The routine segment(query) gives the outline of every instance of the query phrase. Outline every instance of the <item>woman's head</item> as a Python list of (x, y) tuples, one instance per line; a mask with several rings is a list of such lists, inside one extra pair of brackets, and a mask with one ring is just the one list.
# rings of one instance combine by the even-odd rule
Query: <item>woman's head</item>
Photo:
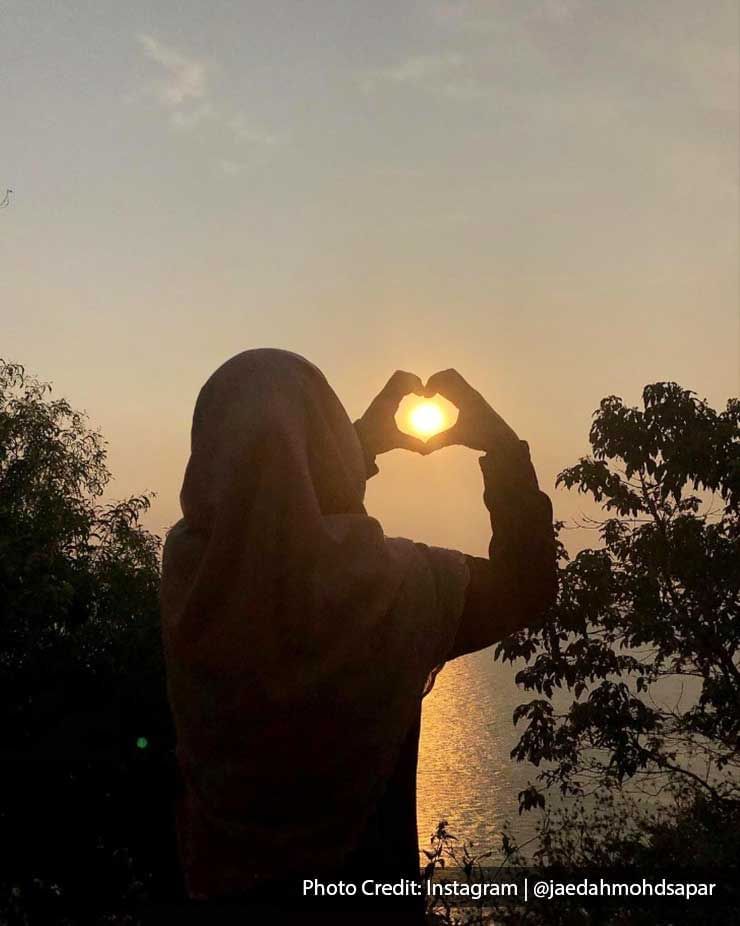
[[(220, 506), (240, 503), (242, 512), (259, 491), (272, 493), (275, 513), (301, 482), (306, 496), (313, 495), (318, 515), (362, 513), (366, 473), (362, 450), (349, 417), (321, 371), (306, 359), (289, 351), (265, 348), (240, 352), (215, 371), (202, 388), (196, 402), (191, 433), (191, 456), (181, 494), (183, 513), (191, 526), (208, 529)], [(312, 500), (305, 496), (300, 504), (312, 506)]]

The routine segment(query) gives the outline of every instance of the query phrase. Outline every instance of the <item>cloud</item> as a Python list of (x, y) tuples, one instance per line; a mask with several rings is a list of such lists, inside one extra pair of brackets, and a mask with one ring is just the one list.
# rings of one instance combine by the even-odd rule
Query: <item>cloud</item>
[(383, 86), (406, 87), (460, 101), (479, 99), (492, 93), (492, 88), (486, 83), (481, 81), (475, 73), (471, 63), (466, 57), (454, 52), (435, 55), (420, 55), (407, 57), (397, 64), (365, 73), (360, 79), (360, 85), (366, 94), (373, 93)]
[(246, 166), (244, 163), (225, 158), (219, 158), (216, 163), (219, 169), (225, 174), (229, 176), (235, 176), (241, 173)]
[[(286, 139), (251, 123), (243, 114), (222, 103), (214, 104), (208, 78), (208, 70), (204, 62), (186, 54), (151, 35), (143, 34), (138, 36), (138, 42), (145, 56), (159, 67), (159, 79), (144, 93), (150, 99), (154, 98), (165, 113), (170, 127), (179, 132), (190, 132), (202, 127), (208, 121), (214, 134), (227, 143), (227, 149), (239, 144), (241, 151), (245, 145), (267, 148), (283, 143)], [(239, 175), (246, 165), (239, 159), (239, 155), (227, 150), (225, 156), (215, 161), (219, 169), (229, 176)]]
[(229, 127), (234, 135), (239, 141), (265, 146), (272, 146), (277, 144), (281, 141), (280, 137), (276, 135), (257, 128), (250, 124), (242, 113), (238, 113), (231, 117), (228, 123)]
[(440, 0), (429, 7), (432, 18), (438, 25), (464, 31), (488, 31), (494, 26), (501, 13), (500, 4), (494, 6), (487, 0)]
[(580, 0), (546, 0), (543, 4), (543, 14), (545, 18), (557, 22), (565, 22), (573, 18), (579, 10)]
[(379, 72), (380, 78), (398, 83), (421, 84), (442, 74), (448, 74), (457, 70), (463, 62), (459, 54), (450, 53), (445, 55), (431, 56), (411, 56), (395, 66)]
[(494, 3), (489, 0), (437, 0), (430, 8), (432, 18), (438, 25), (473, 32), (491, 32), (496, 31), (508, 22), (534, 23), (543, 20), (553, 24), (566, 23), (574, 18), (582, 6), (582, 0), (498, 0)]
[(213, 117), (217, 114), (214, 108), (210, 103), (205, 103), (189, 110), (181, 109), (174, 109), (170, 114), (169, 120), (171, 125), (177, 129), (186, 131), (193, 130), (205, 120)]
[(187, 56), (150, 35), (139, 35), (139, 41), (147, 57), (159, 65), (163, 72), (162, 77), (157, 86), (157, 96), (161, 103), (168, 107), (178, 107), (185, 103), (205, 99), (208, 95), (206, 66), (203, 62)]
[(428, 84), (430, 80), (438, 80), (440, 76), (448, 75), (459, 69), (463, 62), (462, 57), (454, 52), (442, 55), (421, 55), (408, 57), (397, 64), (384, 68), (371, 71), (363, 76), (362, 83), (364, 89), (369, 92), (384, 83), (412, 85), (417, 86)]

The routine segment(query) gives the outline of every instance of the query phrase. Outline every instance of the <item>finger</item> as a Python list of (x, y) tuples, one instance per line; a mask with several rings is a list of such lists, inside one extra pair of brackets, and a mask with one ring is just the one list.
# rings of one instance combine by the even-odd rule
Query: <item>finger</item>
[(437, 393), (458, 405), (464, 404), (466, 400), (476, 395), (476, 391), (467, 382), (454, 368), (434, 373), (428, 380), (424, 388), (425, 397), (431, 397)]
[(431, 436), (424, 443), (424, 452), (428, 454), (444, 447), (461, 443), (460, 432), (456, 425), (446, 430)]
[(427, 446), (425, 441), (404, 432), (398, 431), (396, 439), (396, 448), (403, 449), (423, 454), (427, 452)]
[(419, 376), (409, 372), (399, 370), (394, 373), (388, 381), (382, 391), (383, 395), (399, 402), (407, 395), (411, 394), (424, 395), (424, 386), (422, 381)]

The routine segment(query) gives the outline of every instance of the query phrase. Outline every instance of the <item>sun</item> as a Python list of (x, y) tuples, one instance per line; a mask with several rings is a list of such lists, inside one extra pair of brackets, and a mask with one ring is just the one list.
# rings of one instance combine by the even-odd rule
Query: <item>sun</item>
[(414, 432), (420, 436), (426, 438), (439, 432), (443, 427), (445, 423), (445, 416), (439, 405), (432, 401), (424, 401), (415, 406), (410, 413), (409, 418), (409, 422)]

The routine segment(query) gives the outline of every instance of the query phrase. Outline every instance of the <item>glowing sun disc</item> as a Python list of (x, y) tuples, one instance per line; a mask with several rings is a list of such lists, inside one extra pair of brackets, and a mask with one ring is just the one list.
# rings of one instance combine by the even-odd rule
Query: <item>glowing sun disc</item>
[(425, 401), (414, 407), (409, 416), (409, 421), (413, 431), (422, 437), (429, 437), (443, 429), (445, 422), (445, 416), (441, 408), (434, 401)]

